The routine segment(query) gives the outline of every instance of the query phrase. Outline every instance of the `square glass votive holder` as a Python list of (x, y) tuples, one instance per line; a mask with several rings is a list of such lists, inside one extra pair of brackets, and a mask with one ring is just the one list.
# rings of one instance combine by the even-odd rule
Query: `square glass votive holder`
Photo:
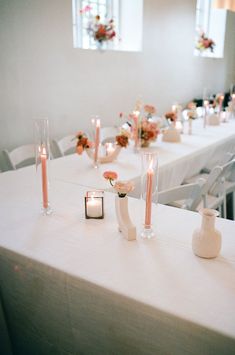
[(103, 219), (104, 217), (104, 192), (102, 191), (87, 191), (85, 198), (85, 218), (88, 219)]

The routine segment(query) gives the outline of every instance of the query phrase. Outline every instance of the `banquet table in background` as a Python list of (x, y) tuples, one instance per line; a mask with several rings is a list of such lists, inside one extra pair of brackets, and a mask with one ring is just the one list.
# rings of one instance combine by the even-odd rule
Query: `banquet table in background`
[[(200, 259), (193, 254), (191, 248), (192, 231), (200, 224), (200, 214), (164, 206), (153, 206), (153, 222), (156, 232), (156, 238), (148, 241), (139, 240), (128, 243), (117, 230), (114, 208), (115, 195), (105, 192), (105, 220), (85, 220), (84, 215), (84, 195), (88, 188), (52, 179), (50, 195), (54, 212), (50, 217), (43, 216), (39, 214), (40, 192), (32, 169), (27, 168), (17, 171), (0, 174), (0, 208), (1, 212), (0, 229), (0, 272), (1, 292), (14, 353), (19, 354), (92, 354), (96, 353), (129, 354), (154, 354), (158, 353), (191, 354), (234, 354), (235, 344), (235, 239), (235, 222), (221, 219), (217, 219), (217, 227), (222, 232), (223, 242), (220, 256), (213, 260)], [(141, 201), (129, 198), (131, 216), (139, 231), (142, 223)]]
[[(216, 126), (208, 126), (204, 130), (202, 121), (199, 119), (193, 123), (193, 135), (183, 134), (181, 143), (167, 143), (161, 141), (161, 136), (159, 136), (157, 141), (152, 144), (149, 149), (144, 149), (141, 151), (157, 150), (159, 161), (159, 191), (180, 185), (185, 179), (189, 178), (198, 173), (204, 167), (211, 168), (220, 163), (227, 152), (235, 152), (235, 120)], [(80, 156), (76, 154), (53, 160), (51, 163), (51, 176), (60, 180), (94, 188), (104, 189), (105, 190), (109, 189), (107, 182), (103, 179), (102, 175), (105, 170), (112, 170), (117, 171), (121, 180), (135, 180), (136, 188), (132, 195), (136, 197), (140, 197), (141, 155), (134, 153), (133, 147), (127, 148), (123, 148), (117, 160), (108, 164), (101, 164), (99, 169), (94, 169), (91, 162), (86, 153)]]

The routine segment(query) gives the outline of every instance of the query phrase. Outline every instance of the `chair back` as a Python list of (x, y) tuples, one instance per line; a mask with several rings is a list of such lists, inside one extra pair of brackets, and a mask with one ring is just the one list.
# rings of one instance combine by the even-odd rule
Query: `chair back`
[(184, 201), (181, 207), (190, 210), (195, 210), (201, 199), (201, 193), (204, 181), (199, 183), (195, 183), (183, 185), (176, 187), (160, 192), (159, 191), (158, 198), (158, 202), (161, 204), (170, 204), (174, 205), (174, 202), (180, 201)]
[(15, 170), (23, 166), (28, 165), (34, 164), (35, 160), (35, 148), (34, 144), (27, 144), (29, 145), (24, 145), (16, 148), (10, 152), (7, 150), (3, 150), (3, 155), (6, 162), (8, 166), (11, 170)]
[(76, 139), (75, 135), (68, 135), (57, 141), (58, 140), (52, 140), (52, 144), (53, 154), (55, 157), (61, 157), (70, 154), (75, 153), (76, 143)]
[(235, 159), (232, 160), (220, 167), (218, 167), (216, 168), (220, 168), (220, 172), (215, 181), (214, 184), (213, 183), (208, 191), (210, 194), (220, 196), (224, 194), (225, 193), (224, 184), (225, 180), (228, 179), (229, 179), (235, 168)]

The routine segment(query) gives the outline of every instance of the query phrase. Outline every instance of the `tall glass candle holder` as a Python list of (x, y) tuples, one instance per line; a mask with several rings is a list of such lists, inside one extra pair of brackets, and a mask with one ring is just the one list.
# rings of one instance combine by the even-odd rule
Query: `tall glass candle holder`
[(100, 137), (100, 120), (98, 116), (93, 117), (92, 120), (91, 119), (94, 131), (94, 159), (93, 164), (94, 162), (94, 168), (98, 168), (99, 164), (99, 155)]
[(48, 167), (48, 162), (50, 158), (49, 130), (49, 123), (48, 119), (37, 119), (34, 121), (35, 143), (35, 153), (36, 171), (40, 173), (41, 178), (42, 196), (42, 214), (49, 215), (52, 211), (49, 203), (49, 199)]
[(152, 202), (157, 202), (158, 182), (158, 157), (157, 152), (147, 152), (141, 154), (142, 162), (141, 187), (141, 197), (144, 202), (144, 221), (143, 228), (141, 233), (141, 237), (145, 239), (149, 239), (155, 236), (155, 234), (152, 225)]
[(203, 103), (204, 108), (203, 123), (203, 127), (206, 128), (207, 123), (207, 119), (209, 108), (209, 100), (204, 100)]
[(141, 144), (140, 131), (139, 127), (140, 123), (140, 111), (138, 110), (134, 110), (132, 114), (133, 120), (133, 130), (134, 148), (134, 152), (138, 153), (140, 149)]

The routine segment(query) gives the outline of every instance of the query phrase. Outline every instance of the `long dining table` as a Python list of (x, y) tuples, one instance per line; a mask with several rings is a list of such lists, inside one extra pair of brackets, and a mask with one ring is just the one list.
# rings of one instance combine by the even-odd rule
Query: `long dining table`
[[(102, 177), (104, 170), (113, 170), (117, 172), (121, 180), (133, 180), (136, 186), (132, 195), (135, 197), (140, 197), (141, 157), (141, 152), (154, 151), (158, 152), (159, 176), (159, 180), (158, 187), (159, 191), (165, 190), (182, 184), (184, 180), (189, 178), (199, 173), (201, 169), (206, 168), (211, 169), (217, 164), (222, 163), (225, 155), (227, 152), (235, 153), (235, 119), (217, 126), (208, 126), (204, 129), (202, 120), (198, 118), (193, 124), (193, 134), (190, 135), (186, 133), (181, 135), (181, 143), (162, 142), (162, 135), (159, 135), (157, 141), (152, 143), (149, 148), (141, 149), (139, 153), (135, 153), (134, 148), (132, 144), (126, 148), (122, 148), (121, 152), (118, 157), (114, 162), (107, 164), (100, 164), (99, 169), (94, 169), (92, 161), (85, 152), (81, 155), (73, 154), (66, 157), (55, 159), (51, 162), (51, 176), (57, 179), (64, 181), (106, 190), (110, 188)], [(187, 132), (187, 126), (184, 131)]]
[(203, 259), (194, 255), (191, 247), (192, 233), (202, 222), (199, 214), (162, 205), (153, 205), (153, 215), (152, 219), (156, 237), (151, 240), (144, 240), (139, 237), (143, 222), (142, 201), (129, 197), (129, 209), (131, 218), (137, 229), (137, 240), (130, 242), (126, 240), (118, 230), (114, 206), (115, 194), (106, 191), (104, 196), (105, 216), (103, 220), (85, 219), (84, 208), (84, 197), (88, 187), (57, 180), (52, 180), (50, 199), (54, 211), (49, 217), (40, 214), (41, 197), (33, 167), (0, 175), (0, 207), (1, 211), (0, 230), (0, 272), (1, 296), (14, 354), (190, 354), (234, 354), (235, 340), (235, 222), (218, 218), (215, 226), (222, 232), (222, 249), (219, 257), (215, 259)]
[[(222, 234), (222, 250), (216, 259), (203, 259), (194, 255), (191, 247), (193, 231), (200, 226), (201, 216), (197, 213), (160, 205), (153, 205), (152, 221), (156, 236), (150, 240), (140, 239), (140, 233), (143, 223), (143, 201), (129, 197), (129, 209), (131, 218), (137, 229), (137, 240), (130, 242), (125, 239), (118, 229), (115, 211), (115, 194), (106, 191), (104, 196), (105, 216), (102, 220), (85, 219), (84, 196), (91, 188), (108, 188), (102, 176), (104, 170), (115, 170), (125, 179), (138, 179), (139, 158), (137, 154), (123, 150), (115, 163), (95, 169), (88, 157), (73, 155), (51, 161), (50, 193), (49, 198), (53, 211), (50, 216), (43, 216), (40, 211), (41, 202), (40, 177), (33, 166), (0, 174), (0, 299), (8, 335), (6, 343), (10, 340), (14, 354), (193, 354), (235, 354), (235, 222), (218, 218), (215, 225)], [(195, 121), (194, 133), (191, 137), (184, 135), (180, 144), (164, 144), (160, 140), (156, 143), (159, 155), (159, 184), (167, 170), (176, 172), (183, 160), (186, 171), (190, 160), (197, 164), (200, 156), (201, 162), (195, 171), (202, 165), (211, 163), (213, 159), (222, 159), (225, 152), (233, 150), (234, 138), (234, 122), (216, 127), (208, 127), (206, 131), (207, 138), (197, 137)], [(162, 150), (168, 158), (163, 163)], [(128, 154), (132, 157), (126, 160), (121, 157)], [(0, 332), (1, 345), (4, 334)], [(191, 147), (191, 155), (185, 151)], [(129, 169), (135, 158), (137, 162)], [(207, 158), (203, 161), (204, 152)]]

